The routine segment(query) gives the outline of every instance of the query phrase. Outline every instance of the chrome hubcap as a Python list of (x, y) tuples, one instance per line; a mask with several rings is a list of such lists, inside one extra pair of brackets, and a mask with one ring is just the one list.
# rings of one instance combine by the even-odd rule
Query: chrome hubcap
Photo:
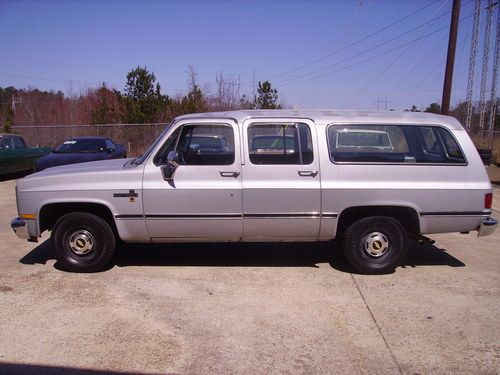
[(364, 251), (371, 257), (379, 257), (385, 254), (389, 247), (389, 242), (387, 238), (383, 233), (377, 232), (372, 232), (365, 236), (362, 241)]
[(94, 244), (94, 239), (91, 233), (85, 230), (78, 230), (74, 232), (69, 236), (69, 244), (70, 248), (75, 254), (80, 255), (85, 255), (92, 251)]

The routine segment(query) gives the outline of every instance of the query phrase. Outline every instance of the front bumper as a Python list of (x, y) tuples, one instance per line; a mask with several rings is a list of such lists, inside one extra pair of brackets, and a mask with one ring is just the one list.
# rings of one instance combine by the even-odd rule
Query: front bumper
[(11, 222), (11, 226), (17, 236), (22, 239), (28, 240), (31, 238), (30, 237), (28, 229), (27, 221), (22, 219), (18, 217), (18, 218), (13, 219)]
[(478, 231), (478, 237), (487, 236), (492, 234), (495, 230), (497, 226), (497, 220), (491, 218), (487, 218), (487, 219), (482, 220)]

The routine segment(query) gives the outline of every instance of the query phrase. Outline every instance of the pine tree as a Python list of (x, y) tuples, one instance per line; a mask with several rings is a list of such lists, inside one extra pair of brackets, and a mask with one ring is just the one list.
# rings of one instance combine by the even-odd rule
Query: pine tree
[(272, 88), (270, 81), (264, 81), (262, 84), (259, 80), (258, 85), (258, 90), (257, 88), (258, 96), (254, 100), (254, 107), (258, 109), (280, 109), (281, 105), (277, 103), (278, 101), (278, 95), (277, 90)]

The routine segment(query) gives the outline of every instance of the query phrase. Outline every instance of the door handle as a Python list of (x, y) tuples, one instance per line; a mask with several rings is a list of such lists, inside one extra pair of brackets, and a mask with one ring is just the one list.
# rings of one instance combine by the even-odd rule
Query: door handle
[(317, 169), (312, 171), (298, 171), (299, 176), (306, 177), (310, 176), (311, 177), (315, 177), (318, 173)]
[(228, 172), (220, 171), (220, 175), (223, 177), (232, 177), (237, 178), (239, 176), (240, 172)]

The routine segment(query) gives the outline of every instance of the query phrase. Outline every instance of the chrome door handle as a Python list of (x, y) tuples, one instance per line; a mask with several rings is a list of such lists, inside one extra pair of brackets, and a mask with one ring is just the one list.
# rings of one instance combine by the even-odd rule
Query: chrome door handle
[(232, 177), (237, 178), (239, 176), (240, 172), (228, 172), (220, 171), (220, 175), (223, 177)]
[(318, 171), (316, 170), (312, 171), (298, 171), (299, 176), (308, 177), (306, 176), (315, 177), (318, 173)]

